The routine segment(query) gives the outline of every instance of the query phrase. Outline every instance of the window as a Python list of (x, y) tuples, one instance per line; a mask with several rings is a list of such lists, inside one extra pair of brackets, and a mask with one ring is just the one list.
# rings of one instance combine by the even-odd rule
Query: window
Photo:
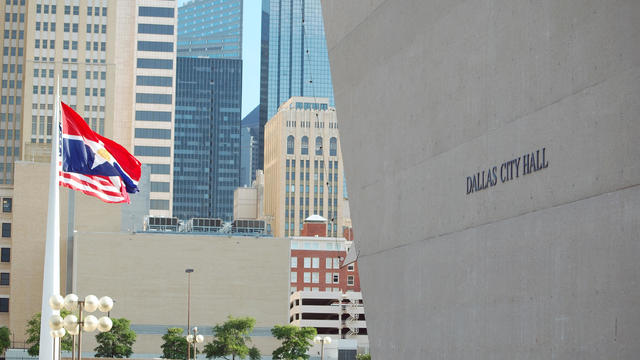
[(174, 26), (172, 25), (166, 25), (146, 24), (138, 24), (138, 33), (155, 34), (173, 35), (174, 33)]
[(166, 157), (170, 156), (170, 152), (171, 148), (170, 147), (150, 146), (134, 146), (134, 155), (145, 156), (157, 156)]
[(311, 268), (311, 258), (307, 257), (305, 257), (304, 260), (304, 268)]
[(0, 312), (9, 312), (9, 298), (0, 298)]
[(354, 286), (354, 276), (352, 275), (348, 275), (347, 278), (347, 285), (350, 286)]
[(144, 76), (138, 75), (136, 78), (136, 85), (145, 86), (155, 86), (172, 87), (172, 77), (152, 76)]
[(139, 58), (137, 61), (137, 67), (140, 68), (165, 69), (173, 69), (173, 60), (159, 59), (153, 59)]
[(171, 139), (171, 129), (157, 129), (139, 128), (135, 128), (135, 137), (138, 138), (162, 139)]
[(167, 42), (145, 41), (138, 41), (137, 46), (137, 50), (142, 51), (148, 51), (169, 52), (173, 52), (173, 42)]
[(0, 285), (10, 285), (10, 273), (5, 272), (1, 272), (3, 273), (0, 273)]
[(304, 272), (303, 277), (303, 282), (306, 283), (310, 283), (311, 281), (311, 273), (309, 272)]
[(326, 258), (326, 269), (332, 269), (332, 258)]
[(139, 6), (139, 16), (156, 17), (163, 17), (174, 18), (174, 8), (158, 7), (153, 7)]
[(297, 268), (297, 257), (291, 257), (291, 268)]
[[(334, 269), (339, 269), (339, 258), (334, 258), (333, 261)], [(330, 223), (329, 225), (331, 225)]]
[(297, 272), (291, 272), (290, 275), (290, 282), (292, 283), (296, 283), (297, 281)]
[(307, 136), (303, 136), (302, 138), (301, 145), (301, 154), (304, 155), (308, 155), (308, 138)]
[(335, 137), (331, 137), (330, 142), (330, 156), (337, 156), (337, 138)]
[(294, 154), (294, 137), (293, 135), (289, 135), (287, 138), (287, 154), (290, 155)]
[(2, 237), (11, 237), (11, 223), (2, 223)]
[(151, 209), (162, 210), (169, 210), (169, 200), (157, 200), (151, 199), (150, 202), (150, 207)]
[(332, 273), (327, 272), (326, 274), (325, 272), (325, 283), (328, 284), (332, 284), (332, 282), (333, 278)]
[(152, 121), (171, 122), (171, 112), (151, 111), (136, 111), (136, 120), (148, 121)]
[(323, 151), (322, 150), (322, 137), (318, 136), (317, 138), (316, 136), (315, 149), (315, 154), (318, 155), (322, 155)]
[(150, 190), (151, 188), (151, 192), (170, 192), (170, 183), (168, 182), (153, 182), (152, 180)]
[(312, 257), (312, 268), (319, 268), (319, 259), (318, 257), (314, 257), (313, 259)]
[(8, 213), (12, 212), (12, 198), (3, 198), (2, 207), (3, 205), (2, 209), (4, 213)]
[(339, 273), (333, 273), (333, 282), (334, 284), (338, 284), (339, 282)]
[(313, 272), (312, 275), (312, 283), (319, 283), (319, 273), (317, 272)]
[(172, 104), (172, 94), (163, 94), (141, 93), (136, 93), (136, 103), (161, 104)]
[(350, 264), (347, 266), (347, 270), (350, 271), (354, 271), (354, 264)]
[(11, 248), (1, 248), (0, 253), (0, 262), (10, 262), (11, 254)]
[(167, 164), (149, 164), (151, 168), (151, 174), (169, 174), (170, 172), (170, 166)]

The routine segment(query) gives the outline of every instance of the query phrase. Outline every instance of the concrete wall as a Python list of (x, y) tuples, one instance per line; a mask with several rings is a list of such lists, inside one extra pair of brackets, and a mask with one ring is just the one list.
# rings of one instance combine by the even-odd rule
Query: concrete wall
[[(110, 316), (128, 318), (139, 335), (133, 351), (138, 354), (161, 354), (161, 337), (168, 327), (180, 326), (186, 328), (188, 283), (186, 267), (196, 270), (191, 274), (191, 326), (198, 326), (205, 338), (205, 342), (212, 341), (210, 327), (225, 321), (229, 315), (236, 317), (252, 317), (257, 320), (253, 340), (263, 354), (270, 354), (277, 346), (277, 341), (270, 336), (269, 329), (275, 325), (288, 324), (288, 311), (289, 243), (281, 238), (138, 233), (134, 234), (100, 232), (78, 232), (76, 236), (78, 267), (78, 295), (111, 296), (116, 302)], [(89, 350), (95, 347), (94, 335), (89, 335), (85, 349)]]
[[(640, 3), (632, 0), (611, 2), (566, 0), (560, 1), (418, 1), (363, 0), (348, 2), (322, 2), (336, 101), (340, 124), (353, 223), (359, 239), (361, 276), (373, 357), (508, 359), (551, 358), (565, 359), (634, 358), (640, 351), (640, 313), (638, 279), (639, 232), (640, 182), (640, 80)], [(499, 174), (502, 163), (544, 148), (549, 167), (538, 171), (503, 183)], [(467, 194), (467, 177), (497, 166), (497, 185)]]

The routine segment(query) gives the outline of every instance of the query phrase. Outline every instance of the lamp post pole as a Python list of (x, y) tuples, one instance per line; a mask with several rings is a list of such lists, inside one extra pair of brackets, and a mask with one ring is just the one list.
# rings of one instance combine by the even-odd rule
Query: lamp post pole
[(328, 336), (323, 337), (321, 336), (317, 336), (314, 338), (314, 342), (321, 345), (321, 360), (324, 360), (324, 345), (326, 344), (330, 344), (332, 339)]
[[(186, 268), (188, 269), (185, 269), (185, 273), (187, 273), (188, 281), (188, 297), (187, 318), (187, 335), (190, 335), (191, 330), (190, 329), (190, 292), (191, 288), (190, 277), (192, 272), (193, 274), (194, 270), (194, 269), (190, 268)], [(187, 346), (187, 360), (190, 360), (190, 345), (192, 345), (188, 343)]]

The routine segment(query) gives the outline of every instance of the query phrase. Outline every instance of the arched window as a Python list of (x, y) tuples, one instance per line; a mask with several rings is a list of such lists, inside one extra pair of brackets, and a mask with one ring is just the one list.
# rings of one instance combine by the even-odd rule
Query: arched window
[(323, 141), (322, 137), (318, 136), (317, 138), (316, 136), (315, 149), (315, 154), (318, 155), (322, 155), (323, 153), (323, 148), (322, 141)]
[(308, 138), (307, 136), (303, 136), (301, 143), (301, 154), (304, 155), (308, 155)]
[(330, 156), (337, 156), (337, 138), (335, 137), (331, 137), (330, 142)]
[(294, 137), (293, 135), (289, 135), (287, 139), (287, 154), (291, 155), (294, 154)]

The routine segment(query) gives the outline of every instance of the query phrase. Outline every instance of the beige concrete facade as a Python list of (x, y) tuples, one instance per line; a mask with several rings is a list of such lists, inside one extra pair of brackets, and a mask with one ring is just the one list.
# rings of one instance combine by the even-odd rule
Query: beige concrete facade
[[(257, 321), (253, 339), (263, 353), (268, 354), (275, 348), (276, 341), (269, 336), (269, 329), (276, 324), (287, 324), (288, 318), (289, 242), (280, 238), (122, 232), (127, 209), (135, 205), (135, 196), (131, 205), (106, 204), (82, 194), (76, 194), (74, 250), (74, 292), (83, 297), (90, 294), (111, 296), (117, 302), (110, 316), (130, 318), (134, 330), (139, 333), (134, 352), (156, 358), (160, 353), (161, 336), (169, 326), (186, 326), (187, 312), (187, 277), (184, 271), (188, 267), (196, 270), (191, 276), (191, 323), (204, 331), (206, 341), (212, 339), (208, 328), (225, 320), (228, 315), (254, 317)], [(46, 216), (47, 181), (48, 163), (18, 162), (16, 170), (15, 203), (12, 216), (14, 225), (11, 268), (10, 317), (8, 324), (18, 342), (24, 341), (24, 330), (27, 319), (40, 310)], [(68, 189), (61, 190), (61, 294), (65, 292)], [(92, 334), (83, 338), (84, 350), (89, 353), (95, 345)]]
[(315, 213), (328, 219), (332, 228), (327, 236), (337, 236), (342, 234), (342, 227), (350, 224), (350, 220), (345, 217), (347, 204), (343, 190), (344, 174), (336, 113), (334, 108), (328, 107), (328, 99), (305, 97), (293, 97), (279, 107), (278, 113), (265, 125), (265, 215), (271, 217), (272, 227), (275, 236), (299, 236), (304, 219)]
[[(361, 0), (322, 2), (337, 110), (350, 121), (340, 123), (354, 225), (358, 239), (360, 273), (373, 359), (606, 359), (634, 360), (640, 353), (640, 261), (640, 145), (640, 1), (608, 2), (571, 0), (511, 1)], [(530, 164), (531, 153), (546, 159), (523, 173), (525, 158)], [(496, 178), (486, 182), (486, 173), (495, 167)]]
[(256, 178), (252, 183), (252, 187), (243, 187), (237, 188), (234, 192), (234, 219), (247, 219), (264, 220), (264, 172), (261, 170), (256, 170)]

